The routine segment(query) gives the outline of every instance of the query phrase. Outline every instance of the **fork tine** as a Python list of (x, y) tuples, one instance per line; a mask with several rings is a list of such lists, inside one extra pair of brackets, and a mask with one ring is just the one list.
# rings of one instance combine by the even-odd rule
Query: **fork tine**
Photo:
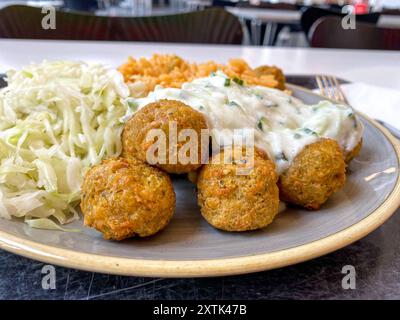
[(335, 97), (337, 101), (343, 101), (342, 97), (339, 91), (339, 87), (337, 82), (335, 82), (335, 79), (332, 75), (332, 81), (331, 79), (335, 93)]
[(332, 100), (343, 103), (348, 104), (348, 102), (340, 85), (336, 77), (334, 76), (316, 75), (316, 81), (321, 95), (322, 95)]
[(334, 100), (335, 98), (335, 93), (332, 87), (331, 80), (330, 82), (330, 78), (329, 76), (325, 76), (326, 86), (329, 92), (329, 98)]
[(323, 85), (325, 89), (325, 96), (330, 99), (333, 99), (330, 86), (329, 85), (327, 77), (323, 75), (322, 77), (321, 75), (321, 78)]
[(325, 89), (322, 82), (321, 77), (320, 75), (316, 75), (316, 79), (317, 83), (320, 93), (322, 96), (326, 96)]
[(341, 102), (345, 102), (343, 103), (348, 104), (348, 102), (341, 87), (341, 86), (338, 81), (336, 77), (333, 77), (333, 82), (334, 80), (335, 86), (336, 88)]
[(328, 80), (329, 86), (331, 90), (333, 98), (337, 101), (341, 101), (341, 98), (337, 88), (337, 85), (335, 84), (334, 77), (332, 76), (327, 76)]

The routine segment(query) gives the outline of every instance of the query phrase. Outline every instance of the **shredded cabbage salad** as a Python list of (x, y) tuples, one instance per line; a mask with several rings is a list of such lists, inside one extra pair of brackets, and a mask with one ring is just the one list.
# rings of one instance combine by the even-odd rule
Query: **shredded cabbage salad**
[(130, 111), (126, 100), (130, 91), (123, 81), (122, 75), (101, 65), (93, 65), (80, 62), (63, 61), (45, 62), (39, 64), (33, 64), (19, 71), (11, 71), (7, 73), (8, 86), (0, 90), (0, 218), (20, 217), (32, 227), (52, 229), (63, 229), (57, 224), (65, 224), (79, 217), (76, 208), (80, 199), (80, 189), (83, 177), (88, 168), (106, 158), (119, 155), (121, 151), (121, 135), (123, 127), (123, 120)]

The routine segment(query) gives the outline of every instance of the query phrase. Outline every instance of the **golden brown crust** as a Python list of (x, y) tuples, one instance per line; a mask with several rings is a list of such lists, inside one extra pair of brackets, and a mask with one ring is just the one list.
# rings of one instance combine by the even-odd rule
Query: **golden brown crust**
[[(162, 164), (158, 163), (154, 165), (169, 173), (186, 173), (198, 169), (201, 165), (201, 129), (207, 129), (206, 120), (202, 114), (181, 102), (173, 100), (161, 100), (157, 102), (148, 104), (137, 112), (134, 115), (126, 124), (122, 135), (123, 151), (123, 156), (128, 157), (136, 157), (142, 161), (147, 161), (147, 151), (155, 140), (146, 143), (146, 137), (149, 131), (153, 129), (160, 129), (165, 133), (167, 145), (166, 146), (166, 163)], [(198, 147), (197, 151), (198, 159), (195, 163), (182, 164), (176, 156), (177, 163), (168, 163), (169, 155), (169, 125), (172, 121), (176, 122), (178, 135), (184, 129), (192, 129), (196, 131), (198, 140), (197, 143)], [(178, 154), (180, 149), (188, 140), (176, 144)]]
[(281, 199), (288, 202), (299, 205), (311, 210), (319, 209), (322, 204), (335, 192), (339, 190), (344, 185), (346, 177), (345, 174), (346, 167), (340, 147), (336, 141), (329, 139), (322, 139), (307, 146), (297, 155), (289, 169), (280, 176), (279, 185)]
[(168, 175), (157, 169), (133, 159), (113, 158), (104, 161), (100, 164), (93, 167), (88, 171), (83, 182), (81, 208), (84, 215), (84, 224), (94, 228), (103, 233), (104, 239), (121, 240), (136, 235), (143, 237), (152, 235), (164, 228), (168, 223), (173, 214), (175, 207), (175, 195), (171, 181)]
[[(238, 175), (238, 169), (242, 169), (246, 167), (245, 161), (237, 161), (238, 157), (235, 156), (236, 149), (233, 153), (231, 148), (227, 148), (220, 153), (216, 155), (211, 159), (211, 163), (203, 166), (198, 177), (198, 203), (201, 209), (201, 213), (208, 222), (216, 228), (228, 231), (242, 231), (259, 229), (264, 227), (271, 223), (278, 212), (279, 204), (279, 193), (277, 185), (277, 176), (274, 163), (267, 158), (263, 153), (255, 152), (253, 169), (248, 172), (248, 174)], [(227, 152), (233, 160), (232, 164), (224, 164), (222, 160), (220, 164), (212, 163), (217, 159), (223, 159)]]
[(345, 161), (346, 163), (350, 163), (360, 152), (362, 148), (362, 146), (363, 140), (361, 139), (359, 143), (355, 146), (355, 148), (346, 154), (345, 155)]
[(255, 73), (259, 76), (262, 77), (260, 76), (272, 75), (277, 82), (276, 88), (281, 90), (285, 90), (286, 88), (285, 84), (286, 80), (284, 74), (280, 68), (273, 66), (268, 66), (264, 65), (266, 66), (261, 66), (254, 69)]

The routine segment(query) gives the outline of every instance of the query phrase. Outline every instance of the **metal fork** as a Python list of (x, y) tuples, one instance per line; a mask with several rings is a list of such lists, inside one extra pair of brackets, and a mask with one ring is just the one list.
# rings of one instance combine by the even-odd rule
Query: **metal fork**
[[(332, 100), (349, 105), (347, 100), (337, 78), (333, 76), (323, 75), (316, 75), (316, 81), (321, 95), (326, 97)], [(397, 139), (400, 139), (400, 130), (397, 129), (383, 121), (376, 119), (374, 119), (392, 133)]]
[(343, 103), (348, 105), (349, 104), (346, 98), (336, 77), (332, 76), (322, 75), (317, 75), (316, 78), (317, 84), (321, 94), (322, 95), (332, 100), (334, 100), (338, 102)]

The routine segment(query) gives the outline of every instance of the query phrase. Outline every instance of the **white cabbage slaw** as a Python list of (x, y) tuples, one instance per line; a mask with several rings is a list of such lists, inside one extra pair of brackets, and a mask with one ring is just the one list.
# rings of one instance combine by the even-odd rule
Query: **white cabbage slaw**
[(121, 152), (121, 135), (123, 127), (123, 120), (130, 111), (126, 99), (129, 95), (129, 90), (123, 81), (122, 74), (98, 64), (88, 64), (81, 62), (64, 61), (46, 62), (39, 64), (33, 64), (19, 71), (11, 71), (7, 73), (8, 86), (0, 90), (0, 217), (6, 218), (19, 217), (33, 227), (65, 230), (56, 223), (65, 224), (79, 217), (76, 207), (79, 203), (81, 183), (86, 170), (91, 166), (100, 162), (104, 158), (118, 156)]

